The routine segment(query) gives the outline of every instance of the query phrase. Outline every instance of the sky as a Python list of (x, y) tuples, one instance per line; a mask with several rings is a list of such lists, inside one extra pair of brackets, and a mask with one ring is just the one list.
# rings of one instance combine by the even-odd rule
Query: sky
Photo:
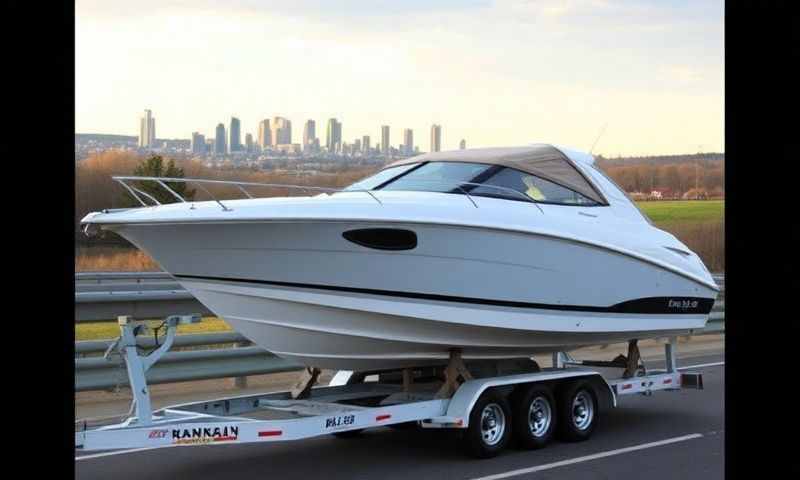
[(242, 132), (257, 136), (259, 120), (280, 115), (292, 120), (293, 142), (300, 143), (305, 119), (316, 119), (318, 136), (324, 145), (327, 118), (341, 120), (344, 143), (369, 134), (373, 143), (380, 140), (380, 125), (390, 125), (392, 145), (402, 144), (402, 129), (411, 128), (420, 151), (428, 151), (431, 124), (442, 124), (442, 150), (455, 149), (463, 137), (469, 147), (507, 146), (541, 142), (560, 144), (588, 151), (596, 141), (594, 153), (608, 156), (669, 154), (724, 151), (724, 1), (540, 0), (228, 0), (222, 3), (209, 0), (77, 0), (76, 5), (76, 132), (136, 135), (143, 109), (152, 109), (158, 138), (189, 138), (194, 130), (211, 137), (217, 124), (236, 116), (242, 121)]

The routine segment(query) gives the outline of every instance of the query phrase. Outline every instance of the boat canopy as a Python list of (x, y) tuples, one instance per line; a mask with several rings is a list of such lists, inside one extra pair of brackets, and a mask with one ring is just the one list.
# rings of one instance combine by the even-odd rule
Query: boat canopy
[(545, 144), (536, 144), (531, 146), (492, 148), (482, 148), (428, 153), (393, 162), (384, 168), (389, 168), (402, 165), (426, 162), (460, 162), (490, 164), (494, 164), (516, 169), (534, 175), (563, 186), (581, 194), (601, 204), (608, 203), (601, 193), (593, 186), (567, 156), (555, 147)]

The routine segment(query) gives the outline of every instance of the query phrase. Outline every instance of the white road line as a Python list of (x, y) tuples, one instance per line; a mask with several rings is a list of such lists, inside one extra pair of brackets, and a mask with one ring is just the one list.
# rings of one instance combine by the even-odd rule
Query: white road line
[(702, 434), (696, 433), (659, 441), (642, 444), (634, 446), (599, 453), (556, 462), (522, 469), (514, 470), (506, 472), (472, 479), (473, 480), (497, 480), (525, 474), (537, 472), (574, 464), (640, 450), (679, 442), (703, 437)]
[(720, 362), (711, 363), (692, 365), (683, 367), (679, 367), (678, 370), (682, 370), (694, 368), (699, 368), (717, 366), (725, 365), (724, 361)]
[(134, 448), (136, 449), (118, 450), (107, 452), (78, 456), (74, 457), (76, 461), (118, 455), (150, 450), (161, 448), (165, 448), (174, 447), (180, 445), (165, 445), (167, 446), (152, 447)]

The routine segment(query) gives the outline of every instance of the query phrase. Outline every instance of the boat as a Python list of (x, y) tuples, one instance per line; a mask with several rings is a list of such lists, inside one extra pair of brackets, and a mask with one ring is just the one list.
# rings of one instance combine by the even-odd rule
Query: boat
[[(115, 177), (143, 206), (90, 213), (81, 222), (89, 233), (101, 229), (117, 232), (151, 257), (202, 303), (254, 343), (279, 356), (313, 367), (361, 371), (387, 370), (446, 363), (451, 352), (458, 351), (464, 360), (514, 359), (594, 345), (680, 335), (704, 327), (719, 289), (699, 257), (671, 234), (655, 227), (626, 194), (596, 166), (592, 155), (557, 145), (538, 143), (519, 147), (481, 148), (427, 153), (390, 163), (376, 173), (341, 190), (296, 186), (313, 195), (259, 198), (251, 193), (264, 184), (176, 178)], [(215, 198), (205, 201), (185, 200), (173, 186), (188, 181)], [(215, 182), (236, 186), (247, 198), (221, 200), (212, 195)], [(176, 199), (172, 204), (160, 201), (142, 187), (145, 181), (160, 185)]]

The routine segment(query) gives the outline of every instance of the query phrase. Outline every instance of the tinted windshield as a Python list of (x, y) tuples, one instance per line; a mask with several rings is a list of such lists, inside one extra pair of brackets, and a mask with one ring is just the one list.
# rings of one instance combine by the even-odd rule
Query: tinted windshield
[(417, 164), (409, 164), (384, 169), (371, 176), (365, 178), (343, 189), (344, 191), (363, 190), (372, 190), (403, 173), (404, 173), (419, 165)]
[(379, 190), (431, 191), (446, 193), (462, 193), (467, 192), (471, 195), (495, 197), (516, 200), (533, 200), (539, 202), (566, 205), (597, 205), (598, 203), (568, 188), (528, 173), (505, 166), (462, 162), (429, 162), (407, 170), (402, 174), (392, 176), (383, 185), (374, 187)]

